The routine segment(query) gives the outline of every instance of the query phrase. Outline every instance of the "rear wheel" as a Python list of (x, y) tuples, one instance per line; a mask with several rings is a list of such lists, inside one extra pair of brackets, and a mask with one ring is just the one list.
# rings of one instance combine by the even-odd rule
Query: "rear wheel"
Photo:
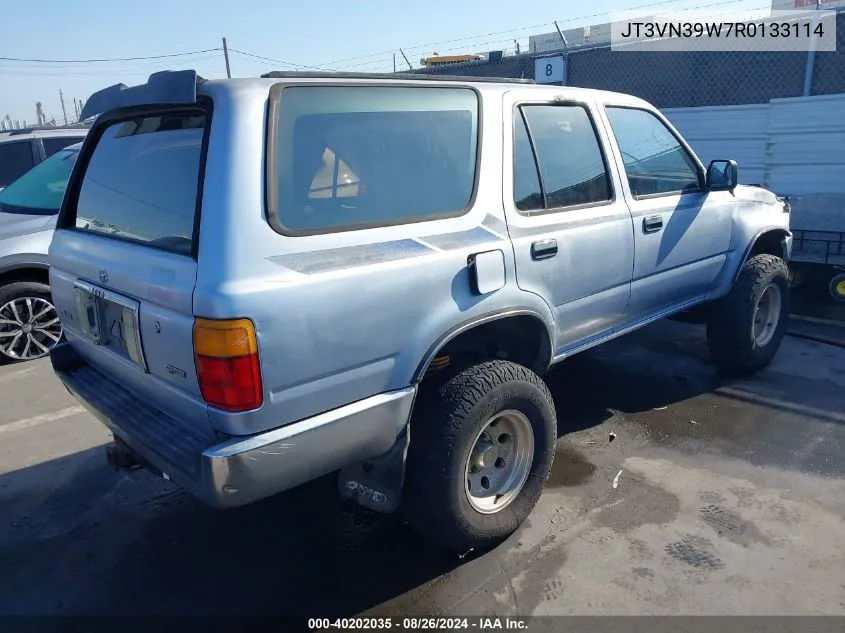
[(828, 286), (830, 294), (836, 301), (845, 302), (845, 272), (834, 276), (830, 281)]
[(707, 340), (711, 355), (723, 371), (740, 374), (754, 372), (769, 364), (779, 348), (786, 329), (789, 311), (790, 289), (789, 276), (785, 262), (779, 258), (765, 253), (753, 257), (745, 263), (736, 282), (728, 295), (712, 306), (707, 325)]
[(445, 548), (460, 553), (493, 546), (514, 532), (534, 508), (547, 480), (553, 460), (556, 437), (556, 418), (552, 398), (541, 378), (527, 368), (507, 361), (496, 360), (480, 363), (454, 373), (451, 377), (427, 390), (424, 382), (412, 421), (403, 511), (414, 530)]
[(15, 282), (0, 288), (0, 360), (7, 362), (22, 362), (46, 356), (52, 347), (62, 339), (62, 326), (51, 298), (48, 286), (37, 282)]

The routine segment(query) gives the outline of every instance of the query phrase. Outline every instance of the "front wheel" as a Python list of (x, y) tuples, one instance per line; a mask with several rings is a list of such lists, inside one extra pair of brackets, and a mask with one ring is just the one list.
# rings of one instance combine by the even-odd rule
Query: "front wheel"
[(728, 295), (714, 304), (711, 310), (707, 325), (707, 342), (712, 357), (723, 371), (734, 374), (746, 374), (760, 370), (769, 364), (778, 350), (784, 335), (788, 320), (790, 297), (789, 275), (786, 263), (780, 258), (765, 253), (750, 258), (744, 265), (736, 282)]
[(514, 532), (535, 507), (551, 471), (557, 434), (556, 416), (552, 397), (542, 379), (527, 368), (508, 361), (495, 360), (477, 364), (460, 371), (426, 391), (424, 382), (411, 423), (403, 512), (414, 529), (440, 546), (458, 553), (494, 546)]

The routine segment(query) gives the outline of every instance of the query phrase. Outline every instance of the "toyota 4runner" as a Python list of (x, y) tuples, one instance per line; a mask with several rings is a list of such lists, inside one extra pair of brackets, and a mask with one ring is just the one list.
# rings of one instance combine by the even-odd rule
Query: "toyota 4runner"
[(401, 509), (416, 531), (457, 552), (494, 545), (514, 531), (537, 503), (551, 468), (557, 434), (555, 406), (541, 375), (558, 361), (665, 317), (696, 312), (707, 321), (707, 343), (717, 366), (728, 372), (753, 372), (770, 362), (781, 342), (788, 315), (789, 206), (766, 189), (738, 186), (736, 162), (715, 160), (706, 167), (657, 109), (633, 96), (520, 81), (334, 74), (271, 73), (263, 78), (204, 81), (192, 71), (155, 73), (144, 86), (114, 86), (89, 97), (83, 116), (99, 113), (72, 173), (49, 253), (52, 294), (68, 340), (51, 351), (53, 366), (66, 387), (115, 434), (112, 464), (149, 467), (217, 508), (243, 505), (337, 471), (341, 494), (384, 513)]

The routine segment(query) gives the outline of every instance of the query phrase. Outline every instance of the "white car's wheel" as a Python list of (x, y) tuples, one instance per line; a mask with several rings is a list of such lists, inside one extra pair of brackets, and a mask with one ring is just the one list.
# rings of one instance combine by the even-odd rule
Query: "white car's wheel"
[(61, 323), (51, 298), (48, 286), (35, 282), (15, 282), (0, 288), (0, 360), (7, 362), (20, 362), (37, 359), (46, 356), (52, 347), (61, 340), (63, 332)]

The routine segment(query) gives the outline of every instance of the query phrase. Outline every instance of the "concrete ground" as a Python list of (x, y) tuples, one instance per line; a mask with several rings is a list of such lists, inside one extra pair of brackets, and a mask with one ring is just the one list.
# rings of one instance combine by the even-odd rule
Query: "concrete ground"
[(461, 560), (429, 547), (395, 518), (376, 518), (348, 509), (337, 500), (331, 477), (249, 507), (225, 512), (204, 508), (170, 484), (145, 473), (116, 473), (106, 466), (102, 447), (110, 436), (62, 390), (45, 361), (0, 368), (0, 614), (281, 614), (325, 617), (363, 613), (401, 615), (618, 614), (845, 614), (845, 350), (805, 339), (787, 338), (772, 367), (752, 379), (729, 383), (719, 378), (707, 359), (700, 327), (664, 322), (563, 364), (548, 377), (558, 403), (561, 437), (551, 482), (527, 524), (493, 552)]

